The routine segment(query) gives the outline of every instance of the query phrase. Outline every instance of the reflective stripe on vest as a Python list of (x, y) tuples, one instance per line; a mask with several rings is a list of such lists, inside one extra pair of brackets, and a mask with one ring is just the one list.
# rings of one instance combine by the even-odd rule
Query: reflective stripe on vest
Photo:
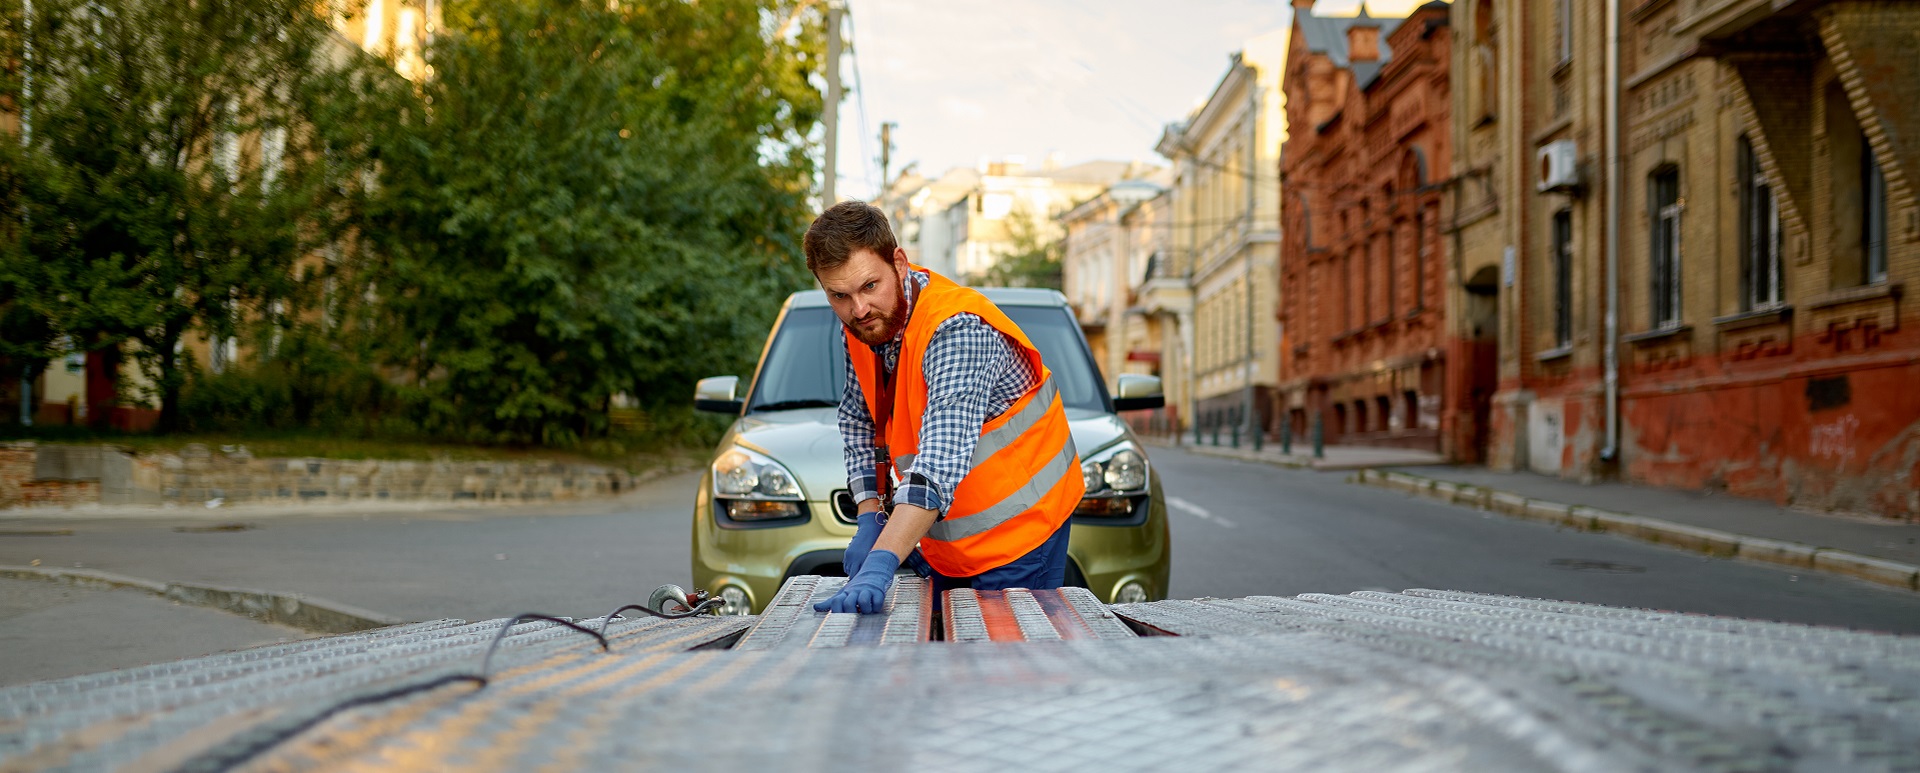
[[(1050, 375), (1041, 385), (1039, 391), (1032, 400), (1002, 426), (980, 436), (970, 460), (969, 469), (982, 463), (988, 458), (1009, 446), (1025, 432), (1037, 426), (1059, 393)], [(908, 471), (917, 459), (917, 454), (905, 454), (894, 458), (894, 470), (903, 472)]]
[(1069, 434), (1061, 450), (1022, 487), (1001, 501), (966, 517), (955, 519), (944, 519), (934, 523), (927, 536), (931, 539), (948, 542), (982, 534), (1030, 509), (1069, 472), (1073, 470), (1078, 452)]

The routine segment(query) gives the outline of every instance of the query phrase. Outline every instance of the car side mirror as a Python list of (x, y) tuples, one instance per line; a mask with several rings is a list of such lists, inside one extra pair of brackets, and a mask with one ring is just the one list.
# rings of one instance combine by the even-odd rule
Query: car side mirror
[(739, 377), (729, 375), (704, 378), (698, 381), (695, 388), (694, 407), (700, 411), (738, 415), (743, 408), (744, 400), (738, 395)]
[(1160, 378), (1156, 376), (1137, 374), (1119, 374), (1116, 379), (1116, 388), (1113, 402), (1116, 411), (1146, 410), (1164, 407), (1165, 399)]

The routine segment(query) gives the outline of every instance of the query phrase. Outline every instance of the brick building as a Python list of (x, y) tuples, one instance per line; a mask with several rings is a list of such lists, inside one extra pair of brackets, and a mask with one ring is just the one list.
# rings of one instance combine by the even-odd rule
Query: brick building
[(1463, 298), (1479, 288), (1498, 310), (1499, 391), (1492, 404), (1491, 465), (1586, 479), (1615, 476), (1638, 482), (1727, 492), (1817, 508), (1920, 517), (1920, 315), (1903, 298), (1905, 285), (1920, 279), (1920, 203), (1914, 199), (1920, 160), (1920, 4), (1874, 0), (1689, 2), (1669, 0), (1622, 4), (1617, 78), (1609, 78), (1605, 4), (1549, 0), (1473, 1), (1454, 9), (1463, 43), (1454, 55), (1461, 171), (1452, 219)]
[(1282, 152), (1283, 223), (1280, 318), (1284, 332), (1279, 393), (1287, 423), (1298, 438), (1306, 438), (1316, 417), (1328, 443), (1387, 445), (1453, 452), (1463, 395), (1449, 374), (1459, 357), (1446, 324), (1444, 249), (1440, 243), (1443, 184), (1451, 176), (1449, 7), (1437, 1), (1418, 7), (1405, 20), (1372, 18), (1363, 6), (1358, 17), (1336, 18), (1312, 16), (1308, 0), (1297, 0), (1285, 74), (1289, 136)]

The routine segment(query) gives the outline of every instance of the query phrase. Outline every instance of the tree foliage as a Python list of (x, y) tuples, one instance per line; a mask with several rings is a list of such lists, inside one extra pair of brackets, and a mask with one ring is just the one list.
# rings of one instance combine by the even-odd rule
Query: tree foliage
[[(6, 90), (29, 120), (30, 135), (0, 143), (0, 178), (8, 193), (6, 237), (0, 251), (0, 301), (7, 319), (4, 355), (25, 359), (58, 355), (56, 348), (116, 349), (131, 341), (157, 387), (163, 428), (179, 425), (178, 397), (187, 377), (178, 348), (191, 331), (218, 341), (234, 335), (237, 322), (284, 308), (302, 286), (296, 264), (332, 236), (343, 168), (325, 129), (351, 78), (329, 48), (331, 31), (310, 0), (36, 0), (30, 20), (16, 2), (7, 6), (8, 58), (25, 66), (13, 69)], [(238, 149), (263, 136), (277, 154), (247, 158)]]
[(981, 286), (1028, 287), (1062, 289), (1064, 244), (1060, 237), (1050, 232), (1046, 221), (1025, 207), (1020, 207), (1011, 212), (1006, 220), (1010, 244), (987, 269), (970, 278), (970, 283)]
[(684, 402), (695, 378), (747, 367), (782, 297), (807, 281), (797, 244), (809, 216), (806, 199), (813, 171), (805, 140), (820, 116), (821, 99), (808, 77), (820, 69), (816, 34), (773, 35), (794, 8), (783, 0), (653, 0), (611, 4), (601, 0), (491, 0), (446, 3), (446, 29), (427, 53), (433, 77), (398, 94), (387, 120), (375, 122), (378, 186), (359, 209), (360, 279), (379, 298), (366, 319), (381, 361), (407, 375), (425, 429), (485, 441), (562, 443), (605, 432), (608, 399), (623, 392), (655, 404)]

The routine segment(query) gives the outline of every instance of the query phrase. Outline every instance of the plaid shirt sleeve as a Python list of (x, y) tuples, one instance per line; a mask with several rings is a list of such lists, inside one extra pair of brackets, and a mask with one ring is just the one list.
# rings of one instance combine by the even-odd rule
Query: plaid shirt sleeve
[(852, 363), (852, 354), (849, 350), (846, 366), (845, 386), (837, 417), (837, 423), (843, 439), (843, 450), (847, 473), (848, 486), (856, 505), (870, 499), (879, 499), (875, 465), (874, 422), (864, 400), (864, 395)]
[(923, 416), (917, 456), (896, 496), (896, 501), (932, 510), (944, 517), (954, 489), (971, 469), (971, 459), (986, 419), (1009, 408), (1038, 378), (1032, 369), (1002, 334), (975, 314), (958, 314), (942, 323), (929, 344), (922, 363), (928, 386), (928, 404)]

